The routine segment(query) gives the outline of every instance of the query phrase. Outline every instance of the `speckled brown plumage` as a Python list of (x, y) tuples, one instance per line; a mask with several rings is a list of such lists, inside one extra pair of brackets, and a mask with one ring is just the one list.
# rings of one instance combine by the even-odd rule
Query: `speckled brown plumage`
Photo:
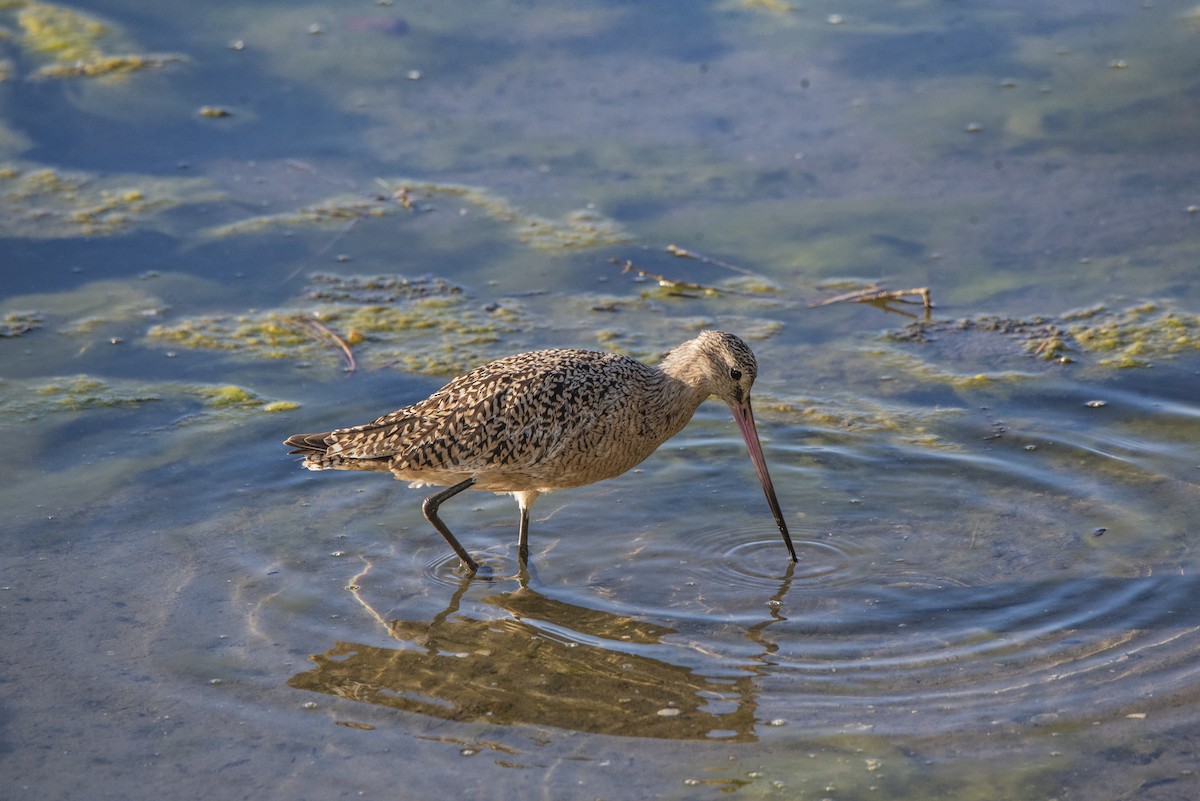
[(742, 430), (785, 541), (795, 559), (754, 431), (748, 394), (758, 371), (754, 355), (741, 339), (724, 332), (707, 331), (669, 352), (657, 368), (617, 354), (568, 349), (543, 350), (515, 355), (487, 363), (451, 381), (427, 399), (385, 415), (368, 424), (317, 434), (294, 435), (285, 441), (310, 469), (386, 471), (415, 487), (429, 485), (451, 487), (426, 501), (425, 514), (454, 548), (470, 570), (476, 566), (435, 513), (440, 502), (466, 488), (515, 494), (521, 509), (521, 558), (527, 558), (528, 508), (540, 493), (584, 485), (619, 475), (638, 464), (687, 424), (702, 401), (713, 394), (729, 403)]

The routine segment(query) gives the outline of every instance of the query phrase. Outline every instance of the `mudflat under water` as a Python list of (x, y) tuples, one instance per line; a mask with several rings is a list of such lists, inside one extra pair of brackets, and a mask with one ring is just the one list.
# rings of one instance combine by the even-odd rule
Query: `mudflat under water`
[[(0, 500), (5, 515), (0, 556), (0, 766), (10, 798), (310, 797), (1194, 799), (1200, 719), (1200, 586), (1193, 538), (1200, 509), (1200, 9), (1187, 3), (997, 4), (589, 3), (158, 3), (112, 0), (65, 5), (18, 1), (0, 5)], [(457, 372), (503, 354), (550, 345), (616, 349), (648, 360), (707, 326), (741, 333), (758, 353), (755, 417), (801, 561), (791, 567), (728, 411), (715, 402), (639, 469), (610, 482), (542, 497), (533, 511), (531, 572), (517, 576), (515, 503), (475, 492), (448, 501), (442, 515), (493, 576), (470, 581), (420, 513), (421, 493), (378, 475), (305, 473), (280, 444), (288, 434), (360, 423), (425, 396)], [(845, 301), (874, 287), (930, 290), (934, 305)]]

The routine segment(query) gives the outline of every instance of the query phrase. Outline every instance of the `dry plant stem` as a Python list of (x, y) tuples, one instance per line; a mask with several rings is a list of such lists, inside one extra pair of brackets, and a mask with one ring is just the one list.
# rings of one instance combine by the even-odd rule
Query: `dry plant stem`
[(332, 344), (339, 349), (347, 361), (346, 372), (354, 372), (357, 368), (356, 361), (348, 344), (339, 336), (325, 325), (316, 320), (297, 316), (293, 321), (298, 327), (315, 340)]
[[(312, 258), (321, 258), (336, 244), (346, 236), (363, 217), (357, 216), (348, 221)], [(294, 279), (305, 267), (303, 263), (297, 267), (283, 279), (282, 283), (287, 283)]]
[[(347, 236), (358, 223), (366, 217), (365, 213), (360, 213), (346, 222), (323, 247), (311, 257), (315, 259), (321, 258), (327, 254), (331, 248)], [(406, 210), (414, 210), (414, 204), (408, 186), (393, 188), (382, 181), (377, 182), (389, 190), (389, 196), (375, 195), (375, 200), (384, 201), (389, 199), (399, 204)], [(282, 282), (287, 283), (295, 278), (303, 268), (303, 265), (297, 266)], [(315, 172), (312, 168), (298, 162), (288, 164), (297, 169), (302, 169)]]
[(347, 222), (314, 256), (314, 258), (322, 258), (335, 245), (348, 235), (353, 228), (363, 219), (363, 215), (359, 214)]
[(867, 288), (846, 293), (808, 304), (810, 308), (824, 306), (842, 302), (872, 302), (892, 300), (909, 303), (904, 298), (915, 295), (921, 297), (923, 306), (926, 312), (932, 311), (932, 305), (930, 289), (926, 287), (901, 290), (888, 290), (873, 286)]
[(635, 267), (632, 262), (627, 260), (623, 262), (610, 258), (609, 262), (622, 268), (622, 275), (632, 272), (638, 276), (656, 281), (661, 287), (675, 289), (689, 289), (703, 292), (722, 293), (727, 292), (717, 288), (695, 283), (680, 281), (646, 271)]
[(733, 264), (701, 255), (679, 247), (673, 244), (666, 246), (666, 251), (672, 255), (681, 258), (688, 258), (696, 260), (702, 263), (717, 266), (748, 276), (762, 279), (761, 275), (750, 270)]

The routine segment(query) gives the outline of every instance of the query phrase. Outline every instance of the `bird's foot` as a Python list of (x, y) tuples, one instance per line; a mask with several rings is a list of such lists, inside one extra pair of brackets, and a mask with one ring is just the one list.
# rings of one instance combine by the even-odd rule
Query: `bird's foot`
[(490, 565), (481, 564), (472, 560), (470, 562), (462, 560), (459, 567), (459, 573), (470, 578), (477, 578), (490, 581), (493, 577), (493, 571)]

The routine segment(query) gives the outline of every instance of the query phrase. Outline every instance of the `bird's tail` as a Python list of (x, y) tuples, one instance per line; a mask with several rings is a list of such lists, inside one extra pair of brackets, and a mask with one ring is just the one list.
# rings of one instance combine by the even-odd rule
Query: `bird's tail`
[(360, 458), (346, 457), (338, 448), (333, 448), (335, 432), (293, 435), (287, 438), (283, 443), (293, 449), (289, 453), (304, 456), (303, 467), (310, 470), (349, 470), (390, 472), (389, 456)]
[(309, 456), (321, 456), (325, 455), (329, 446), (327, 440), (329, 433), (318, 433), (316, 434), (300, 434), (289, 436), (283, 444), (294, 449), (288, 453)]
[(351, 469), (344, 465), (344, 460), (336, 454), (329, 454), (330, 444), (328, 440), (330, 433), (317, 433), (313, 434), (301, 434), (290, 436), (283, 443), (293, 449), (289, 453), (303, 456), (303, 467), (310, 470), (341, 469)]

